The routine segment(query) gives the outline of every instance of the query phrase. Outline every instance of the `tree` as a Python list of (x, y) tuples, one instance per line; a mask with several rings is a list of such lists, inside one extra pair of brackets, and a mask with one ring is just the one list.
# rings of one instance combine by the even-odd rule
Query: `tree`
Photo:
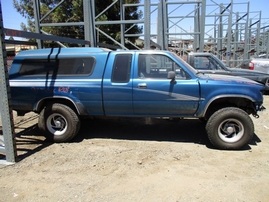
[[(97, 21), (107, 21), (120, 20), (120, 5), (115, 3), (113, 7), (112, 7), (97, 19)], [(104, 31), (109, 34), (112, 38), (118, 41), (120, 41), (120, 25), (99, 25), (98, 27), (103, 31)], [(137, 7), (132, 6), (130, 7), (126, 7), (125, 12), (125, 20), (132, 20), (141, 19), (142, 15), (142, 11), (138, 11)], [(106, 1), (102, 1), (98, 0), (100, 1), (95, 1), (96, 9), (96, 15), (104, 10), (113, 2), (112, 0)], [(142, 33), (142, 28), (136, 25), (134, 27), (133, 24), (126, 24), (125, 26), (125, 30), (129, 30), (128, 33), (131, 34), (137, 34)], [(141, 1), (139, 0), (124, 0), (124, 3), (129, 4), (134, 3), (138, 3)], [(101, 35), (99, 37), (99, 41), (103, 43), (107, 43), (107, 40), (105, 36)], [(129, 38), (127, 39), (134, 43), (137, 38)]]
[[(42, 23), (48, 23), (71, 22), (83, 22), (83, 0), (65, 0), (64, 2), (42, 21)], [(28, 20), (27, 25), (22, 23), (21, 26), (22, 30), (34, 32), (35, 30), (35, 24), (33, 4), (33, 0), (13, 0), (13, 4), (16, 10), (24, 17)], [(42, 30), (50, 34), (65, 37), (75, 38), (80, 39), (84, 39), (84, 26), (63, 26), (61, 27), (42, 27)], [(100, 16), (97, 20), (104, 21), (120, 20), (120, 7), (119, 3), (116, 3)], [(120, 24), (114, 25), (100, 25), (99, 28), (110, 35), (114, 40), (120, 41)], [(57, 6), (61, 0), (40, 0), (40, 14), (41, 18), (49, 11)], [(143, 13), (137, 9), (139, 7), (133, 6), (131, 7), (126, 7), (125, 12), (125, 19), (127, 20), (140, 19)], [(95, 0), (95, 12), (97, 16), (102, 11), (113, 3), (113, 0), (105, 0), (107, 1)], [(127, 33), (137, 34), (142, 32), (142, 27), (135, 25), (128, 24), (125, 27), (126, 30), (133, 26)], [(99, 41), (103, 43), (114, 44), (111, 40), (104, 36), (99, 33)], [(141, 0), (124, 0), (124, 3), (139, 3)], [(132, 37), (128, 39), (133, 42), (137, 39)]]

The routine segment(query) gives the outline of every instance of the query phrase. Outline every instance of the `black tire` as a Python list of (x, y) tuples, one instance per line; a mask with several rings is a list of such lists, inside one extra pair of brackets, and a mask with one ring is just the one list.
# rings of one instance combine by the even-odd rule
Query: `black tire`
[(254, 133), (254, 125), (251, 119), (247, 113), (242, 110), (238, 108), (232, 107), (228, 107), (219, 110), (214, 113), (209, 119), (206, 125), (206, 129), (209, 139), (214, 146), (219, 149), (239, 149), (243, 147), (248, 144), (253, 137)]
[(43, 132), (47, 139), (51, 140), (51, 141), (60, 143), (63, 142), (67, 142), (74, 138), (78, 132), (80, 128), (80, 121), (78, 115), (69, 107), (65, 105), (57, 103), (44, 107), (39, 116), (38, 125), (38, 126), (41, 132)]

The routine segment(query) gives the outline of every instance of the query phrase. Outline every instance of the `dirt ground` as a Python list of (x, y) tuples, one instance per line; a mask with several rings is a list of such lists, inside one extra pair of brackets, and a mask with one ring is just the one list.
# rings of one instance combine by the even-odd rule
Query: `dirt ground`
[(165, 120), (139, 119), (112, 119), (106, 120), (91, 119), (83, 120), (81, 131), (72, 143), (58, 144), (52, 144), (48, 142), (40, 135), (36, 126), (37, 115), (32, 113), (22, 117), (14, 117), (17, 137), (18, 162), (12, 166), (0, 165), (0, 202), (25, 201), (66, 201), (113, 202), (128, 201), (153, 202), (210, 201), (219, 202), (246, 201), (250, 202), (269, 201), (269, 124), (268, 120), (269, 110), (269, 96), (265, 96), (264, 106), (268, 109), (261, 114), (259, 119), (252, 118), (255, 124), (255, 135), (249, 146), (238, 151), (223, 151), (214, 149), (207, 138), (203, 124), (197, 120), (182, 120), (178, 122), (173, 122)]

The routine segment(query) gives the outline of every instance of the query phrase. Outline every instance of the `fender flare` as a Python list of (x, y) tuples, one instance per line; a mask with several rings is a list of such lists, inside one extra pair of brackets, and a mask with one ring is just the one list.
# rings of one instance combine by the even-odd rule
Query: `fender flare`
[[(47, 97), (43, 98), (37, 102), (33, 108), (34, 108), (34, 111), (39, 112), (40, 112), (43, 107), (44, 104), (42, 103), (49, 101), (47, 102), (51, 102), (53, 100), (58, 100), (67, 101), (73, 105), (78, 115), (85, 116), (89, 115), (86, 109), (82, 103), (78, 101), (77, 102), (68, 97), (62, 96), (54, 96), (50, 97)], [(60, 101), (56, 102), (59, 103), (59, 102)]]

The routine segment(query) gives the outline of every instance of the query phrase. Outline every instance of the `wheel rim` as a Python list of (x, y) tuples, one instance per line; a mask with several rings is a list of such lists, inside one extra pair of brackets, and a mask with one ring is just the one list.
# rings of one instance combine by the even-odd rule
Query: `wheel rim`
[(226, 119), (220, 124), (218, 130), (218, 134), (221, 139), (226, 142), (232, 143), (237, 141), (241, 139), (243, 137), (244, 133), (244, 128), (243, 124), (239, 121), (235, 119)]
[(55, 113), (51, 115), (47, 118), (47, 120), (46, 124), (49, 131), (51, 133), (54, 135), (62, 135), (66, 132), (68, 125), (67, 120), (61, 114)]

